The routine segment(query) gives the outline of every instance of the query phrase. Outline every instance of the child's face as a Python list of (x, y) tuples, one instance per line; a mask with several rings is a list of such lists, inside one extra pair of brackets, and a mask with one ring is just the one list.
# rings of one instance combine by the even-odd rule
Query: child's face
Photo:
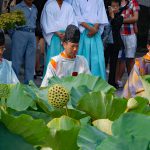
[(0, 60), (2, 58), (5, 47), (3, 44), (1, 47), (0, 45)]
[(111, 5), (112, 8), (114, 13), (117, 13), (118, 12), (120, 7), (119, 5), (120, 4), (116, 2), (112, 2)]
[(65, 51), (65, 52), (67, 55), (68, 56), (71, 58), (74, 58), (76, 56), (78, 49), (79, 44), (78, 43), (64, 42), (63, 44)]

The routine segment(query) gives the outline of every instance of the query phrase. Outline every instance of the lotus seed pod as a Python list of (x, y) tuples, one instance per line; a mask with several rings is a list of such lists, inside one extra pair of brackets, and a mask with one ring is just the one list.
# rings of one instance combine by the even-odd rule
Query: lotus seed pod
[(48, 102), (53, 106), (57, 108), (61, 108), (67, 105), (67, 103), (69, 100), (69, 93), (62, 85), (56, 84), (54, 85), (53, 86), (49, 88), (48, 93)]

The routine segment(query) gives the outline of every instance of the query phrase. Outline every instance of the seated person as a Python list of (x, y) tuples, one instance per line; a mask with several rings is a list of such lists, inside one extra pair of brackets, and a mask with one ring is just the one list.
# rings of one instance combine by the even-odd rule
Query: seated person
[(130, 74), (129, 78), (126, 83), (123, 91), (123, 96), (126, 98), (134, 97), (135, 95), (140, 93), (144, 91), (144, 87), (143, 87), (141, 79), (140, 81), (140, 76), (142, 76), (150, 74), (150, 40), (149, 40), (147, 45), (148, 53), (142, 57), (136, 59), (135, 62), (134, 66)]
[(5, 50), (5, 39), (4, 34), (2, 30), (0, 30), (0, 84), (15, 84), (19, 82), (19, 81), (16, 76), (11, 66), (11, 62), (10, 62), (7, 60), (3, 58), (2, 58), (4, 50)]
[(75, 26), (73, 25), (69, 25), (66, 30), (65, 33), (64, 42), (63, 40), (64, 51), (51, 59), (49, 64), (47, 68), (46, 74), (42, 82), (41, 87), (45, 87), (48, 86), (48, 82), (50, 78), (54, 76), (58, 76), (60, 78), (66, 76), (76, 76), (81, 73), (90, 74), (90, 72), (87, 61), (83, 56), (79, 56), (75, 54), (77, 54), (80, 37), (80, 33), (79, 29)]

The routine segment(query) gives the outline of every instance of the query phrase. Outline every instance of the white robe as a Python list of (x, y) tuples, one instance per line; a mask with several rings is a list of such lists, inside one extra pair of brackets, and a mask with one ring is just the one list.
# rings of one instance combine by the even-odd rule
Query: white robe
[(61, 7), (61, 10), (56, 0), (50, 0), (48, 1), (47, 1), (42, 12), (41, 19), (41, 25), (44, 37), (48, 45), (50, 45), (51, 39), (53, 35), (53, 33), (58, 31), (63, 30), (65, 31), (66, 27), (71, 24), (78, 26), (78, 24), (72, 7), (69, 3), (64, 1)]
[(46, 74), (42, 82), (41, 87), (45, 87), (48, 86), (48, 82), (50, 78), (54, 76), (58, 76), (59, 78), (67, 76), (71, 76), (72, 74), (72, 77), (74, 73), (77, 73), (77, 75), (83, 73), (87, 74), (91, 74), (89, 68), (87, 60), (82, 56), (78, 56), (77, 54), (76, 58), (72, 59), (66, 58), (64, 58), (61, 54), (56, 56), (51, 59), (52, 60), (55, 62), (56, 62), (57, 66), (55, 69), (51, 62), (49, 64), (47, 68)]
[(82, 33), (84, 29), (85, 28), (81, 26), (80, 23), (84, 22), (89, 23), (96, 24), (94, 23), (99, 23), (100, 25), (100, 33), (102, 33), (105, 25), (108, 24), (108, 20), (104, 4), (103, 0), (87, 0), (89, 1), (85, 0), (73, 0), (72, 6), (73, 6), (78, 23), (79, 23), (80, 30)]
[(63, 0), (65, 1), (72, 5), (73, 0)]
[(11, 64), (12, 63), (5, 59), (2, 59), (2, 62), (0, 62), (0, 84), (14, 84), (19, 83), (19, 81), (15, 73), (12, 68)]

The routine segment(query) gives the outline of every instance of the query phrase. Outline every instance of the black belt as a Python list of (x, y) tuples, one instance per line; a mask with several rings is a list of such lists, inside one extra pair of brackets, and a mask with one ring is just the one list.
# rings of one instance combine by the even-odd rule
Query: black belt
[(35, 29), (31, 28), (18, 28), (15, 30), (24, 31), (22, 32), (27, 32), (34, 33), (35, 31)]

